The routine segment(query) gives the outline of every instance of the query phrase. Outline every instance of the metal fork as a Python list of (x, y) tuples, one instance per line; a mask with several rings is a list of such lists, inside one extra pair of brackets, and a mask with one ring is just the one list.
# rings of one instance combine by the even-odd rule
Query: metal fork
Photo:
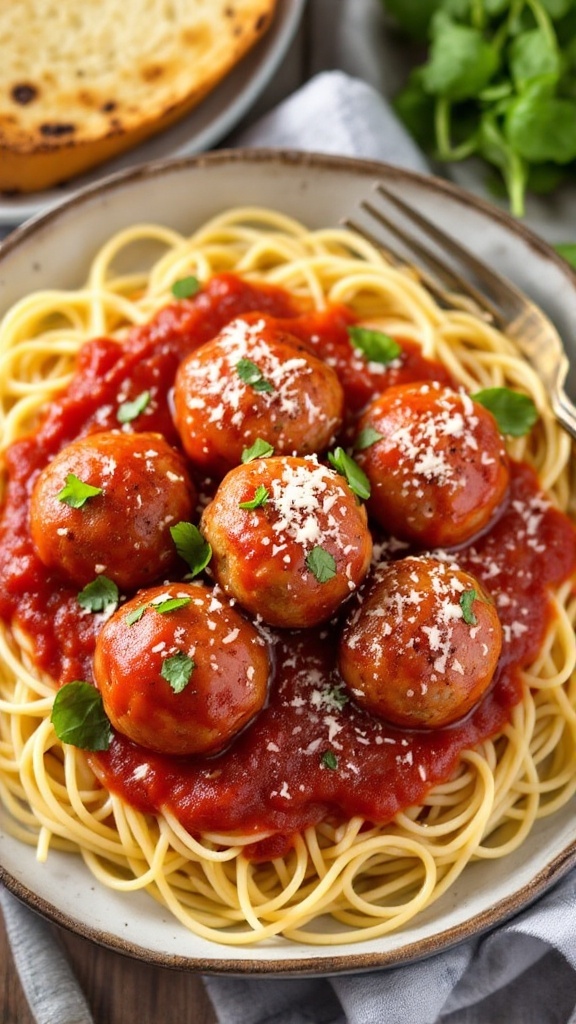
[[(447, 307), (471, 310), (490, 322), (508, 336), (536, 370), (549, 394), (554, 413), (558, 421), (572, 437), (576, 440), (576, 408), (564, 390), (570, 362), (556, 328), (540, 309), (515, 286), (495, 272), (421, 213), (384, 185), (375, 186), (375, 202), (364, 200), (359, 205), (371, 226), (367, 227), (352, 218), (345, 218), (343, 223), (384, 251), (395, 264), (406, 265), (408, 261), (422, 282), (441, 304)], [(403, 219), (419, 230), (417, 235), (401, 226), (396, 219), (386, 214), (382, 208), (382, 200), (401, 214)], [(382, 238), (382, 228), (400, 244), (409, 257)]]

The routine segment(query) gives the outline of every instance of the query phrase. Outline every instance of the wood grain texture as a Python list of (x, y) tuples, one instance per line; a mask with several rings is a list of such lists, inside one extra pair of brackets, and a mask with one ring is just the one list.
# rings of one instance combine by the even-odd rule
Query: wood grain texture
[[(176, 1021), (180, 1024), (216, 1024), (216, 1018), (200, 977), (194, 974), (150, 966), (105, 949), (51, 925), (55, 941), (64, 947), (88, 1002), (96, 1024), (156, 1024), (160, 1021)], [(13, 963), (3, 921), (0, 915), (0, 1021), (4, 1024), (34, 1024), (34, 1019), (29, 1009)]]

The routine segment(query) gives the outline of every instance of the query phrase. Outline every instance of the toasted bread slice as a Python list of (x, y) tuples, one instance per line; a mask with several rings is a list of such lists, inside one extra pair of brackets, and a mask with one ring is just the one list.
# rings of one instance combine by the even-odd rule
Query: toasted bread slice
[(268, 28), (277, 0), (60, 0), (6, 0), (0, 3), (0, 191), (32, 192), (61, 183), (132, 147), (184, 116), (226, 75)]

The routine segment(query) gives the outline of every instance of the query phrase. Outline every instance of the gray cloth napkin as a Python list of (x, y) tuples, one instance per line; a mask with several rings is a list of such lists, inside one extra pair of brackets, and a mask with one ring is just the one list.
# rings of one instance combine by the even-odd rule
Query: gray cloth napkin
[(0, 885), (0, 903), (15, 965), (26, 997), (37, 1024), (93, 1024), (93, 1019), (87, 1004), (63, 950), (54, 938), (54, 934), (47, 923), (9, 894), (5, 888)]

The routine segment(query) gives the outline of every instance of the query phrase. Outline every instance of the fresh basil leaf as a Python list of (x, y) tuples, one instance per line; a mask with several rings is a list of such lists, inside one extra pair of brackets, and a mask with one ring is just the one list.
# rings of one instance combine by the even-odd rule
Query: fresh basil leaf
[(84, 608), (92, 612), (102, 612), (117, 607), (119, 599), (119, 593), (118, 588), (115, 582), (104, 575), (101, 574), (83, 588), (77, 596), (78, 603)]
[(350, 326), (347, 331), (348, 335), (354, 346), (362, 352), (368, 361), (383, 364), (387, 364), (399, 356), (402, 350), (400, 345), (386, 333), (381, 331), (358, 326)]
[(342, 447), (337, 447), (333, 453), (328, 453), (328, 460), (336, 471), (345, 477), (350, 488), (359, 498), (366, 500), (370, 497), (371, 489), (369, 479), (357, 463), (346, 453)]
[(179, 693), (183, 691), (190, 681), (196, 663), (184, 652), (180, 651), (164, 660), (161, 671), (162, 678), (166, 679), (175, 693)]
[(93, 486), (80, 480), (75, 474), (72, 473), (67, 475), (65, 485), (56, 496), (57, 499), (72, 508), (80, 508), (90, 499), (102, 493), (102, 488)]
[(188, 564), (190, 572), (185, 578), (191, 578), (197, 575), (206, 568), (212, 556), (212, 547), (205, 539), (196, 526), (191, 523), (183, 521), (170, 528), (170, 532), (178, 553)]
[(58, 738), (62, 741), (82, 749), (95, 751), (108, 749), (112, 738), (112, 729), (104, 710), (101, 694), (95, 687), (84, 681), (74, 681), (62, 686), (56, 694), (51, 714), (51, 720)]
[(496, 387), (481, 390), (472, 394), (471, 398), (489, 410), (495, 418), (501, 433), (515, 437), (527, 434), (538, 419), (538, 413), (532, 398), (524, 394), (505, 387)]
[(131, 422), (135, 419), (145, 410), (149, 403), (151, 398), (150, 391), (145, 390), (132, 400), (124, 402), (120, 405), (117, 411), (117, 418), (119, 422), (123, 424)]
[(478, 595), (475, 589), (470, 589), (465, 591), (461, 594), (459, 603), (462, 611), (464, 622), (469, 625), (477, 625), (477, 619), (472, 607), (475, 600), (477, 599)]
[(172, 284), (171, 291), (173, 296), (178, 299), (184, 299), (189, 298), (196, 294), (200, 288), (200, 284), (197, 278), (193, 275), (189, 275), (176, 281)]
[(239, 503), (239, 507), (244, 510), (252, 510), (265, 505), (269, 497), (269, 491), (265, 486), (259, 485), (254, 493), (254, 497), (250, 500)]
[(274, 391), (273, 385), (264, 378), (261, 370), (256, 363), (246, 358), (241, 358), (236, 365), (236, 369), (242, 382), (252, 387), (255, 391), (262, 392), (270, 392)]
[(272, 456), (274, 452), (274, 449), (268, 442), (261, 438), (257, 438), (252, 446), (243, 449), (241, 456), (241, 462), (245, 464), (258, 458), (266, 458)]
[(382, 439), (384, 435), (380, 434), (375, 428), (368, 426), (359, 431), (354, 443), (354, 449), (357, 451), (365, 450)]
[(336, 576), (336, 563), (332, 554), (322, 547), (318, 545), (310, 551), (305, 560), (306, 565), (319, 583), (325, 583)]
[(330, 750), (327, 750), (322, 753), (320, 760), (322, 766), (330, 770), (337, 770), (338, 766), (338, 761), (337, 757), (334, 752)]

